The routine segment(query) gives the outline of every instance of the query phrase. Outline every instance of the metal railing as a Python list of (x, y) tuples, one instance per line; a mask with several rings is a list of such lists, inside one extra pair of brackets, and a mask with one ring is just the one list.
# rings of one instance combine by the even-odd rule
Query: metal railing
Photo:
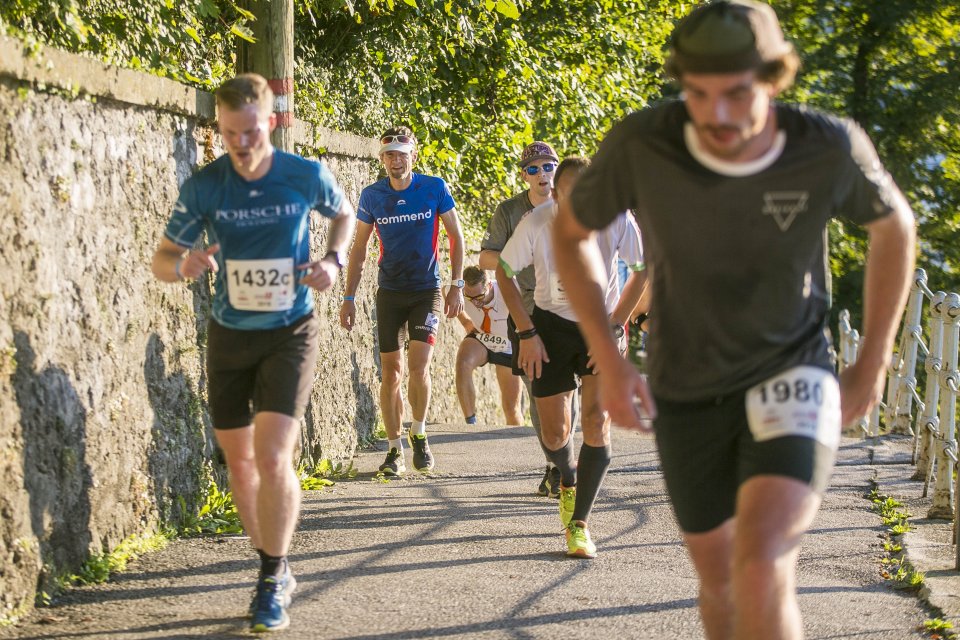
[[(934, 484), (932, 504), (927, 514), (929, 518), (954, 520), (954, 544), (960, 533), (960, 518), (955, 517), (960, 508), (960, 487), (953, 477), (958, 458), (956, 423), (958, 390), (960, 383), (958, 368), (958, 340), (960, 336), (960, 294), (940, 291), (932, 292), (927, 285), (927, 276), (924, 270), (917, 269), (905, 312), (897, 350), (892, 356), (888, 371), (886, 395), (871, 415), (863, 417), (853, 428), (867, 437), (878, 437), (881, 430), (881, 414), (884, 427), (889, 433), (909, 434), (913, 436), (912, 462), (917, 466), (912, 479), (923, 480), (923, 497), (927, 496), (930, 484)], [(861, 336), (850, 324), (850, 313), (844, 309), (840, 314), (839, 365), (840, 372), (857, 359)], [(924, 355), (923, 398), (918, 391), (917, 363), (919, 351)], [(960, 570), (960, 545), (957, 545), (956, 566)], [(925, 332), (920, 324), (927, 308)]]

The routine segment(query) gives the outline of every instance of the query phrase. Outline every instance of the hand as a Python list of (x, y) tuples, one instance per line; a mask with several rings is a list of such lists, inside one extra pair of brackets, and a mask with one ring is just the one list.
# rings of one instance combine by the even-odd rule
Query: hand
[(454, 318), (459, 315), (463, 308), (463, 299), (462, 290), (458, 287), (450, 286), (445, 297), (445, 305), (444, 307), (446, 318)]
[(341, 326), (349, 331), (355, 326), (355, 315), (356, 311), (355, 302), (351, 300), (344, 300), (341, 306), (339, 317)]
[(656, 406), (646, 380), (629, 361), (617, 357), (609, 369), (599, 373), (598, 384), (600, 391), (600, 409), (608, 411), (612, 423), (622, 428), (646, 433), (652, 431), (652, 421), (656, 416)]
[(300, 279), (301, 283), (318, 291), (322, 292), (330, 288), (339, 274), (340, 269), (332, 260), (325, 259), (296, 266), (296, 269), (305, 273)]
[(538, 335), (524, 340), (520, 340), (520, 344), (518, 360), (519, 365), (531, 381), (539, 378), (542, 372), (542, 363), (550, 361), (541, 338)]
[(218, 270), (218, 264), (213, 256), (220, 251), (220, 245), (217, 243), (208, 247), (204, 250), (190, 250), (187, 254), (179, 263), (179, 273), (182, 279), (196, 279), (208, 270), (212, 270), (215, 274)]
[(852, 424), (869, 413), (879, 401), (883, 393), (886, 373), (884, 365), (869, 365), (862, 360), (858, 360), (844, 370), (839, 377), (841, 400), (841, 426), (845, 427)]

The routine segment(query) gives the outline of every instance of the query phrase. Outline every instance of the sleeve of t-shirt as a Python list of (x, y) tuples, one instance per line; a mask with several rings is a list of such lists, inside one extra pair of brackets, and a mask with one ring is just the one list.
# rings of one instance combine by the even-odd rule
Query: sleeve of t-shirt
[(612, 222), (620, 212), (636, 208), (637, 204), (634, 200), (633, 181), (630, 175), (631, 167), (628, 150), (630, 140), (633, 136), (634, 127), (631, 116), (613, 127), (602, 142), (590, 165), (583, 172), (577, 182), (571, 195), (571, 201), (574, 215), (581, 224), (590, 229), (597, 230), (604, 228)]
[(372, 195), (369, 188), (366, 188), (361, 191), (357, 212), (357, 219), (362, 222), (372, 225), (375, 223), (371, 208)]
[(644, 258), (640, 233), (636, 223), (631, 214), (627, 213), (622, 216), (622, 221), (617, 222), (623, 226), (620, 243), (617, 249), (619, 258), (625, 262), (628, 268), (634, 271), (641, 271), (644, 267)]
[(328, 218), (333, 218), (339, 213), (345, 194), (330, 171), (323, 163), (317, 161), (317, 193), (314, 199), (314, 208), (322, 215)]
[(509, 222), (502, 204), (498, 206), (488, 224), (485, 234), (481, 243), (481, 250), (501, 251), (504, 247), (511, 236), (511, 231), (509, 227)]
[(437, 214), (443, 214), (455, 208), (455, 202), (449, 191), (448, 185), (446, 183), (443, 179), (438, 179), (440, 183), (440, 201), (438, 206)]
[(506, 242), (500, 253), (499, 262), (508, 276), (513, 277), (525, 268), (533, 263), (533, 251), (534, 241), (533, 226), (530, 222), (531, 217), (528, 213), (520, 222), (514, 232)]
[(840, 198), (838, 209), (839, 214), (857, 223), (864, 224), (884, 217), (893, 211), (897, 204), (905, 201), (904, 197), (890, 175), (881, 163), (874, 146), (865, 132), (854, 122), (845, 120), (850, 145), (848, 171), (849, 179), (841, 182), (847, 186)]
[(187, 248), (193, 247), (204, 230), (203, 214), (199, 206), (197, 195), (196, 182), (195, 178), (189, 178), (182, 186), (171, 216), (165, 230), (165, 237), (179, 246)]

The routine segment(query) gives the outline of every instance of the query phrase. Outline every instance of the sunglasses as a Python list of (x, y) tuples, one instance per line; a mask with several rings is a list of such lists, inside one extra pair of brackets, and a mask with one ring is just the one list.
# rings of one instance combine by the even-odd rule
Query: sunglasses
[(557, 165), (553, 163), (548, 162), (543, 164), (542, 166), (528, 166), (524, 168), (527, 174), (532, 176), (538, 174), (542, 168), (543, 173), (552, 173)]
[(381, 138), (380, 143), (386, 145), (394, 142), (402, 144), (415, 144), (414, 137), (406, 135), (400, 134), (398, 135), (387, 135)]
[(465, 299), (472, 301), (478, 300), (484, 298), (489, 290), (489, 285), (484, 287), (484, 289), (481, 293), (477, 295), (472, 295), (474, 296), (464, 294)]

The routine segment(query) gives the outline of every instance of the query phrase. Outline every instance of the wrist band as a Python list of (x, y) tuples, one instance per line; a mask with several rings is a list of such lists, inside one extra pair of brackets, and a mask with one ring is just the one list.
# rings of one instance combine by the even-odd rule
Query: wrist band
[(345, 295), (343, 298), (344, 301), (353, 301), (355, 300), (355, 296), (351, 295), (349, 296)]
[(537, 335), (537, 330), (534, 326), (533, 328), (523, 331), (518, 331), (517, 335), (520, 340), (523, 340), (531, 338)]
[(184, 280), (184, 276), (182, 274), (180, 270), (181, 265), (185, 258), (179, 258), (175, 265), (175, 272), (177, 279), (181, 281)]

